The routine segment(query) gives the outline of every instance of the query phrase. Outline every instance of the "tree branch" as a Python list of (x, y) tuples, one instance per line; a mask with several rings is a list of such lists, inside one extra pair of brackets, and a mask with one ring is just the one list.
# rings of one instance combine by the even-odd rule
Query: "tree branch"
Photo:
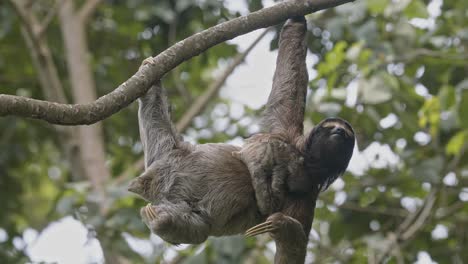
[(389, 236), (389, 245), (379, 257), (377, 263), (383, 263), (388, 255), (392, 252), (395, 247), (398, 247), (399, 243), (400, 243), (409, 239), (419, 230), (423, 227), (424, 223), (430, 215), (436, 199), (436, 195), (438, 192), (438, 188), (434, 189), (427, 195), (423, 205), (420, 209), (413, 214), (408, 215), (407, 217), (397, 229), (397, 233), (391, 233)]
[(81, 8), (78, 13), (79, 19), (83, 22), (81, 23), (86, 23), (89, 18), (94, 12), (102, 1), (103, 0), (87, 0), (86, 2)]
[(333, 7), (352, 1), (353, 0), (305, 0), (301, 1), (287, 1), (220, 24), (189, 37), (177, 43), (152, 59), (155, 63), (144, 66), (135, 74), (109, 94), (103, 96), (91, 103), (77, 104), (73, 105), (56, 103), (9, 95), (0, 95), (0, 116), (13, 115), (41, 119), (51, 123), (65, 125), (93, 124), (110, 116), (128, 105), (146, 92), (154, 81), (160, 79), (168, 72), (183, 62), (201, 53), (211, 47), (225, 41), (257, 29), (267, 27), (281, 22), (292, 16), (298, 16)]
[(53, 19), (57, 13), (58, 10), (63, 2), (69, 0), (56, 0), (54, 5), (49, 11), (46, 15), (37, 31), (37, 37), (40, 38), (43, 36)]
[(237, 55), (234, 59), (232, 63), (228, 66), (220, 77), (213, 83), (209, 87), (190, 107), (185, 113), (182, 117), (177, 123), (177, 127), (178, 131), (184, 131), (189, 126), (192, 121), (194, 117), (201, 113), (205, 108), (210, 100), (216, 95), (223, 85), (227, 79), (237, 67), (239, 65), (244, 61), (246, 57), (255, 46), (259, 43), (261, 39), (265, 36), (269, 29), (267, 29), (243, 52)]
[(21, 1), (19, 1), (9, 0), (9, 2), (20, 19), (22, 25), (24, 25), (25, 29), (31, 37), (36, 37), (37, 35), (37, 24), (39, 23), (34, 23), (30, 20), (35, 18), (29, 10), (29, 6)]

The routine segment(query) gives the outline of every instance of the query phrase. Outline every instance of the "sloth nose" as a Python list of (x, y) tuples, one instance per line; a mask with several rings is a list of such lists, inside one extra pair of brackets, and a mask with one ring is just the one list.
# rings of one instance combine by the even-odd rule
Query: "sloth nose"
[(341, 127), (337, 126), (333, 128), (331, 132), (333, 133), (331, 134), (336, 134), (343, 135), (344, 137), (345, 133), (345, 130)]

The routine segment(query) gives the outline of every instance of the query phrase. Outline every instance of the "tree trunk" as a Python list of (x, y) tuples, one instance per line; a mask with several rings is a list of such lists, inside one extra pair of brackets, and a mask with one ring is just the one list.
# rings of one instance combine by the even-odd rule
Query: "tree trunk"
[[(68, 68), (74, 103), (85, 103), (94, 101), (97, 98), (95, 90), (95, 84), (93, 75), (90, 66), (85, 28), (85, 25), (75, 11), (73, 1), (65, 1), (61, 6), (59, 12), (60, 24), (65, 47)], [(86, 176), (91, 182), (95, 191), (101, 195), (100, 199), (104, 199), (104, 188), (106, 181), (111, 177), (108, 169), (105, 165), (105, 153), (102, 132), (102, 128), (100, 124), (96, 124), (89, 126), (79, 126), (78, 129), (80, 148), (80, 158), (83, 164), (86, 164), (85, 169)]]

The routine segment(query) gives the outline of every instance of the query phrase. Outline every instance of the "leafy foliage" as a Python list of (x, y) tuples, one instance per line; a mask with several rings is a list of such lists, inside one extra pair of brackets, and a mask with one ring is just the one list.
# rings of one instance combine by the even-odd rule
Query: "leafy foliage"
[[(422, 252), (427, 252), (436, 263), (462, 263), (467, 260), (468, 184), (468, 39), (467, 1), (450, 0), (414, 1), (363, 0), (308, 16), (310, 60), (314, 62), (312, 66), (306, 123), (314, 124), (330, 114), (350, 120), (357, 132), (358, 146), (349, 172), (320, 197), (310, 239), (309, 262), (313, 259), (318, 263), (361, 263), (382, 260), (414, 262)], [(26, 229), (42, 230), (51, 222), (70, 215), (85, 225), (91, 237), (96, 236), (107, 254), (114, 254), (135, 262), (153, 262), (175, 257), (178, 263), (267, 263), (273, 254), (265, 240), (236, 237), (211, 239), (203, 245), (177, 248), (148, 237), (148, 231), (139, 218), (138, 209), (144, 202), (126, 193), (126, 181), (141, 172), (130, 168), (143, 154), (139, 140), (136, 108), (135, 104), (103, 122), (108, 163), (114, 177), (107, 187), (106, 213), (101, 214), (89, 182), (72, 179), (70, 162), (65, 158), (54, 128), (42, 122), (8, 117), (0, 119), (0, 198), (3, 208), (0, 218), (0, 230), (7, 234), (0, 241), (0, 262), (14, 263), (27, 261), (26, 247), (20, 245)], [(103, 2), (88, 26), (90, 54), (99, 94), (107, 93), (134, 73), (142, 60), (163, 50), (176, 41), (238, 15), (226, 8), (227, 3), (212, 0), (150, 1), (121, 0)], [(0, 92), (43, 98), (37, 75), (21, 33), (20, 22), (10, 6), (0, 4)], [(164, 81), (174, 106), (174, 119), (180, 118), (189, 105), (213, 80), (213, 71), (236, 54), (236, 46), (221, 44), (180, 66), (167, 76)], [(242, 117), (230, 114), (231, 101), (215, 99), (186, 132), (190, 139), (200, 142), (220, 142), (254, 133), (256, 111), (242, 106)], [(46, 36), (68, 96), (70, 96), (58, 21), (53, 19)], [(422, 225), (402, 225), (410, 216), (421, 217), (421, 208), (429, 208), (427, 216), (422, 218)], [(127, 242), (140, 239), (151, 245), (150, 255), (144, 253)], [(243, 1), (251, 11), (262, 8), (262, 1)], [(393, 235), (399, 237), (398, 243), (390, 247)], [(429, 206), (432, 192), (436, 195), (433, 206)], [(39, 1), (44, 7), (51, 6), (49, 1)], [(270, 47), (278, 47), (274, 39)]]

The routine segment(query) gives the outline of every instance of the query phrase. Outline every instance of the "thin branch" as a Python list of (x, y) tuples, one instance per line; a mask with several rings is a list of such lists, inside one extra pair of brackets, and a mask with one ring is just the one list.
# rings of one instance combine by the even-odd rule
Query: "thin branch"
[(28, 33), (34, 39), (37, 35), (37, 31), (35, 27), (37, 23), (33, 23), (33, 21), (31, 21), (34, 17), (32, 13), (33, 12), (28, 12), (30, 7), (30, 6), (26, 4), (21, 1), (9, 0), (9, 2), (13, 8), (16, 14), (17, 14)]
[(398, 62), (402, 61), (403, 62), (410, 62), (418, 58), (425, 57), (431, 58), (442, 59), (456, 63), (464, 63), (468, 59), (468, 55), (460, 52), (456, 53), (457, 52), (448, 52), (433, 50), (422, 48), (420, 48), (402, 55), (387, 59), (387, 63)]
[(139, 159), (127, 168), (124, 172), (117, 176), (113, 182), (114, 185), (119, 185), (128, 180), (130, 176), (135, 174), (137, 172), (143, 171), (145, 163), (144, 157), (143, 157)]
[(427, 219), (428, 218), (433, 207), (436, 199), (436, 191), (434, 191), (429, 194), (424, 207), (419, 216), (413, 224), (409, 227), (407, 229), (404, 233), (401, 234), (401, 239), (403, 240), (407, 240), (411, 237), (422, 227), (424, 223)]
[(95, 11), (99, 5), (102, 1), (103, 0), (87, 0), (86, 2), (81, 8), (78, 13), (79, 19), (83, 22), (81, 23), (86, 23), (89, 18)]
[(38, 76), (40, 81), (41, 87), (47, 100), (62, 103), (67, 103), (66, 99), (57, 71), (55, 64), (53, 61), (49, 47), (46, 41), (39, 37), (39, 33), (40, 24), (35, 14), (25, 5), (19, 1), (10, 0), (10, 2), (21, 21), (22, 34), (31, 53), (34, 65), (38, 72)]
[[(424, 201), (423, 205), (418, 211), (414, 213), (409, 215), (400, 225), (395, 233), (390, 233), (389, 236), (390, 245), (385, 249), (383, 253), (380, 257), (378, 263), (383, 263), (388, 255), (392, 252), (395, 247), (399, 247), (399, 243), (403, 242), (410, 239), (418, 231), (424, 226), (424, 224), (431, 214), (437, 198), (437, 195), (441, 187), (442, 186), (436, 186), (426, 197)], [(456, 156), (444, 169), (445, 173), (452, 171), (459, 165), (460, 158)], [(460, 157), (468, 149), (468, 145), (465, 145), (462, 150)], [(454, 208), (458, 208), (458, 205), (454, 204)], [(436, 218), (440, 219), (441, 216), (437, 216), (436, 213)], [(443, 214), (442, 217), (446, 215), (447, 214)]]
[[(422, 207), (418, 211), (416, 219), (413, 214), (408, 215), (408, 216), (398, 228), (396, 233), (389, 233), (389, 240), (390, 244), (379, 257), (377, 263), (384, 263), (387, 256), (392, 252), (394, 248), (399, 246), (399, 242), (400, 243), (409, 239), (418, 231), (423, 227), (424, 223), (430, 215), (436, 199), (436, 194), (438, 193), (438, 189), (434, 189), (427, 195)], [(408, 224), (408, 222), (412, 222), (412, 224)]]
[(338, 206), (333, 204), (332, 205), (337, 207), (341, 209), (350, 210), (359, 212), (363, 212), (373, 214), (379, 214), (383, 215), (399, 217), (403, 217), (407, 216), (407, 213), (403, 210), (402, 210), (395, 208), (382, 208), (374, 207), (370, 206), (364, 207), (359, 206), (359, 205), (348, 202), (346, 202), (341, 205)]
[(47, 30), (52, 21), (61, 5), (64, 1), (69, 1), (67, 0), (56, 0), (53, 7), (52, 7), (46, 15), (37, 31), (37, 37), (39, 38), (43, 37), (44, 34)]
[[(230, 66), (226, 68), (220, 77), (200, 96), (196, 100), (191, 106), (184, 114), (180, 120), (176, 124), (176, 128), (179, 133), (183, 133), (189, 126), (193, 119), (195, 117), (201, 113), (209, 102), (220, 90), (227, 79), (234, 71), (245, 59), (250, 52), (260, 41), (267, 33), (270, 29), (266, 29), (261, 35), (257, 37), (245, 51), (237, 55), (233, 60)], [(141, 171), (144, 167), (144, 158), (141, 158), (132, 165), (115, 179), (114, 184), (119, 184), (127, 179), (129, 175), (133, 174), (136, 171)]]
[(152, 59), (153, 63), (143, 67), (135, 74), (109, 94), (103, 96), (91, 103), (77, 104), (60, 104), (18, 96), (6, 95), (0, 95), (0, 116), (14, 115), (45, 120), (50, 123), (66, 125), (92, 124), (104, 119), (119, 111), (144, 94), (149, 88), (151, 83), (162, 78), (165, 74), (183, 62), (203, 52), (209, 48), (220, 43), (251, 31), (273, 25), (285, 20), (289, 17), (305, 15), (309, 13), (337, 6), (353, 0), (306, 0), (302, 1), (287, 1), (220, 24), (189, 37), (177, 43)]
[(250, 52), (260, 41), (267, 33), (270, 29), (266, 29), (243, 53), (238, 54), (234, 59), (230, 66), (226, 68), (222, 75), (199, 97), (197, 99), (185, 113), (182, 117), (177, 123), (177, 127), (178, 131), (184, 131), (190, 124), (195, 116), (196, 116), (204, 110), (210, 100), (216, 95), (223, 85), (227, 79), (237, 67), (239, 65), (244, 61), (246, 57)]
[[(383, 263), (388, 255), (392, 252), (394, 248), (399, 246), (398, 244), (409, 239), (414, 236), (415, 233), (421, 229), (426, 221), (429, 217), (434, 206), (436, 201), (437, 195), (441, 187), (437, 186), (427, 195), (422, 207), (418, 211), (414, 213), (409, 215), (397, 229), (396, 233), (391, 233), (389, 238), (390, 244), (383, 253), (380, 257), (378, 263)], [(460, 161), (460, 158), (455, 157), (446, 167), (444, 171), (446, 172), (453, 171), (458, 165)], [(466, 147), (468, 146), (463, 146), (462, 153), (467, 150)], [(455, 209), (458, 206), (454, 205)]]
[(465, 206), (465, 202), (461, 201), (457, 201), (459, 202), (456, 202), (447, 207), (443, 208), (439, 208), (437, 212), (436, 213), (435, 218), (440, 221), (441, 220), (445, 218), (445, 217), (452, 216), (460, 210), (464, 208)]
[[(188, 104), (192, 101), (192, 97), (190, 93), (183, 84), (180, 79), (180, 69), (181, 68), (177, 67), (171, 71), (171, 76), (175, 86), (177, 90), (186, 104)], [(178, 18), (178, 14), (177, 12), (169, 26), (168, 38), (169, 40), (169, 45), (173, 45), (176, 42), (177, 38), (177, 28), (179, 19)]]

